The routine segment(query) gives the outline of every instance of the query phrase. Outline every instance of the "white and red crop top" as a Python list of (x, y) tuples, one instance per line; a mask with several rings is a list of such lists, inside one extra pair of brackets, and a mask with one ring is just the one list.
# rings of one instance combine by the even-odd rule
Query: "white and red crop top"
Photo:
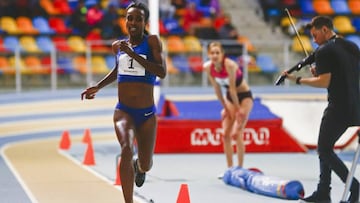
[[(211, 75), (219, 85), (224, 87), (227, 88), (229, 87), (229, 76), (227, 70), (226, 72), (225, 63), (225, 58), (223, 59), (221, 71), (217, 71), (215, 70), (215, 66), (212, 62), (210, 65), (210, 73)], [(242, 71), (241, 71), (239, 67), (236, 72), (236, 86), (238, 86), (242, 83), (243, 77)]]

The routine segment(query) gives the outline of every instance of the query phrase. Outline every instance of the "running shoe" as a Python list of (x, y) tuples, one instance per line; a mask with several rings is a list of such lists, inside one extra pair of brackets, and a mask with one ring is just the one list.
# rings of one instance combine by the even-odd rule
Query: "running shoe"
[(137, 187), (141, 187), (144, 183), (145, 181), (146, 173), (141, 173), (139, 172), (138, 163), (138, 159), (135, 159), (134, 162), (135, 179), (135, 183)]

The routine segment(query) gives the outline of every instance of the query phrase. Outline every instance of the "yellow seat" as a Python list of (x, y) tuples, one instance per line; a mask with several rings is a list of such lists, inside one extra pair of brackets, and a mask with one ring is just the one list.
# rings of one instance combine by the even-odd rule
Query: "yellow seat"
[(24, 51), (33, 53), (37, 53), (41, 52), (41, 50), (38, 46), (35, 39), (33, 37), (29, 36), (23, 36), (21, 37), (20, 37), (19, 41), (20, 45)]
[(305, 52), (303, 50), (305, 49), (308, 53), (312, 51), (313, 51), (313, 47), (311, 41), (311, 39), (306, 35), (300, 35), (300, 38), (303, 43), (304, 47), (305, 48), (303, 49), (301, 44), (297, 37), (293, 37), (292, 42), (292, 51), (297, 52), (301, 52), (301, 53)]
[(9, 34), (20, 34), (20, 29), (19, 31), (18, 27), (16, 23), (16, 20), (14, 18), (7, 16), (3, 16), (2, 18), (1, 16), (0, 22), (1, 20), (0, 25), (1, 23), (1, 29), (5, 31)]
[(96, 74), (105, 74), (109, 72), (109, 68), (108, 68), (105, 60), (104, 57), (100, 56), (93, 56), (91, 59), (92, 68), (92, 72)]
[(18, 61), (18, 62), (17, 64), (14, 56), (13, 56), (9, 58), (9, 61), (10, 67), (13, 67), (15, 71), (16, 70), (16, 66), (18, 65), (20, 69), (20, 72), (23, 74), (32, 74), (32, 70), (28, 68), (27, 69), (24, 63), (24, 60), (20, 58)]
[(67, 41), (68, 41), (68, 44), (72, 51), (79, 52), (85, 52), (86, 50), (86, 45), (84, 39), (79, 36), (70, 36)]
[(201, 54), (202, 50), (202, 46), (200, 41), (196, 36), (192, 36), (188, 35), (190, 36), (185, 36), (183, 40), (184, 41), (185, 49), (188, 52), (200, 52)]
[(354, 33), (356, 30), (354, 26), (353, 26), (351, 21), (349, 17), (345, 16), (335, 16), (333, 20), (334, 28), (340, 33), (348, 34), (349, 33)]

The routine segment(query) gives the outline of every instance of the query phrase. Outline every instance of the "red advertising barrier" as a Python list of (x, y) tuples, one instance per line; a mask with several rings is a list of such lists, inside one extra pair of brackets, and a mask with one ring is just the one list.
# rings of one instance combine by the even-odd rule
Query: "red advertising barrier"
[[(169, 119), (160, 117), (158, 123), (156, 147), (155, 148), (155, 153), (223, 153), (222, 134), (221, 125), (220, 121), (214, 120), (197, 120)], [(306, 152), (307, 148), (291, 136), (282, 126), (282, 119), (276, 118), (277, 119), (257, 120), (249, 120), (244, 133), (244, 139), (246, 147), (246, 152)]]

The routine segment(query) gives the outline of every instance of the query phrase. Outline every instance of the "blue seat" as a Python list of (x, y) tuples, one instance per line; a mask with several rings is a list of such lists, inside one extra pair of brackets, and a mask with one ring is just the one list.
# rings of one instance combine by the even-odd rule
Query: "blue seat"
[(32, 21), (33, 21), (33, 26), (38, 30), (40, 34), (54, 34), (55, 32), (49, 25), (48, 21), (45, 17), (39, 16), (38, 17), (34, 17)]
[(357, 32), (360, 32), (360, 17), (353, 17), (352, 20), (352, 24), (355, 28)]
[(299, 1), (299, 2), (301, 10), (304, 15), (316, 15), (316, 13), (313, 6), (313, 1), (311, 0), (303, 0)]
[(352, 34), (354, 35), (348, 35), (344, 38), (355, 43), (360, 49), (360, 36), (356, 35)]
[(109, 55), (105, 57), (105, 60), (108, 68), (111, 69), (114, 67), (115, 63), (115, 57), (113, 55)]
[(57, 58), (58, 72), (61, 73), (67, 73), (67, 74), (76, 72), (73, 66), (73, 64), (71, 58), (67, 57), (59, 57)]
[(15, 48), (20, 48), (21, 51), (21, 45), (20, 47), (19, 39), (17, 37), (13, 36), (7, 36), (5, 37), (4, 37), (3, 41), (5, 48), (11, 51), (15, 51), (17, 49)]
[(333, 9), (336, 15), (337, 14), (351, 14), (351, 10), (349, 9), (348, 4), (346, 0), (331, 0), (330, 4)]
[(52, 41), (49, 37), (45, 36), (38, 36), (40, 37), (36, 38), (36, 42), (39, 48), (44, 52), (51, 52), (55, 47)]
[(181, 72), (191, 72), (190, 65), (189, 65), (187, 57), (184, 55), (176, 55), (172, 57), (172, 62), (175, 68), (176, 68)]
[(259, 54), (256, 59), (256, 64), (261, 68), (262, 72), (269, 73), (274, 73), (278, 72), (278, 68), (274, 62), (271, 56), (266, 54)]

